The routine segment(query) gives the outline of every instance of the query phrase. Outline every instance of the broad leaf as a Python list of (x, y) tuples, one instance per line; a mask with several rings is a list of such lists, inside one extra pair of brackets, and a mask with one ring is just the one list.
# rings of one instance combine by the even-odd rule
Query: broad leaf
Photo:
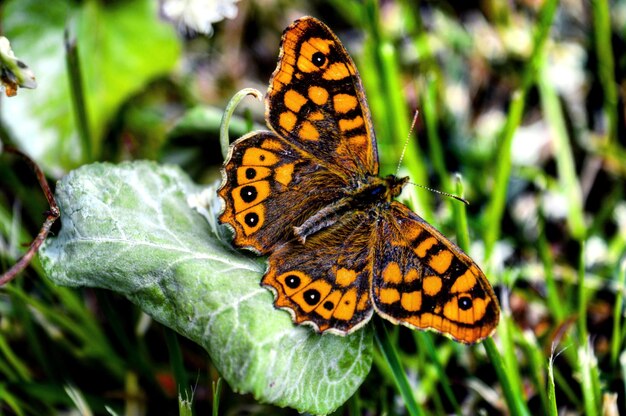
[[(143, 89), (151, 80), (169, 73), (176, 65), (180, 52), (180, 46), (175, 30), (170, 24), (160, 21), (158, 14), (158, 2), (151, 0), (134, 0), (107, 2), (90, 0), (78, 3), (67, 0), (59, 0), (43, 2), (38, 0), (12, 0), (2, 7), (4, 33), (10, 40), (15, 54), (29, 64), (37, 79), (37, 89), (26, 91), (10, 100), (4, 100), (0, 114), (16, 143), (50, 172), (56, 175), (89, 161), (87, 147), (91, 147), (91, 159), (97, 158), (108, 126), (122, 103)], [(79, 65), (72, 64), (80, 70), (90, 137), (89, 143), (80, 142), (77, 134), (75, 105), (70, 94), (70, 82), (66, 58), (64, 32), (67, 27), (78, 49)]]
[(214, 188), (201, 192), (179, 169), (146, 162), (118, 164), (93, 164), (73, 171), (58, 183), (56, 196), (62, 213), (62, 229), (57, 237), (49, 238), (41, 252), (42, 262), (51, 279), (59, 285), (107, 288), (124, 295), (157, 320), (203, 346), (208, 352), (221, 374), (233, 389), (240, 392), (250, 392), (261, 401), (292, 407), (302, 412), (325, 414), (334, 410), (352, 395), (369, 371), (372, 359), (372, 332), (369, 327), (344, 338), (332, 335), (318, 335), (308, 328), (294, 326), (287, 312), (273, 309), (271, 293), (259, 285), (265, 266), (265, 260), (245, 255), (229, 247), (229, 232), (215, 221), (220, 204)]

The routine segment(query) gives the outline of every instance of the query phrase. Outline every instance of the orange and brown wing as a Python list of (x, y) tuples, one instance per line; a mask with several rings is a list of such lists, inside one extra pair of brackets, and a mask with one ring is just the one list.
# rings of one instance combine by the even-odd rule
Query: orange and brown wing
[(418, 329), (431, 329), (464, 343), (475, 343), (491, 335), (499, 322), (499, 308), (497, 299), (485, 275), (469, 257), (438, 231), (402, 204), (393, 202), (390, 211), (381, 214), (385, 219), (379, 223), (372, 295), (375, 309), (388, 320)]
[(342, 44), (327, 26), (315, 18), (307, 17), (297, 20), (284, 31), (278, 65), (271, 78), (266, 100), (266, 119), (273, 130), (332, 169), (342, 171), (344, 175), (378, 174), (378, 159), (376, 141), (366, 100), (356, 67)]
[(254, 132), (239, 139), (231, 145), (229, 155), (222, 171), (223, 181), (217, 193), (224, 201), (224, 209), (219, 218), (220, 222), (229, 225), (235, 232), (233, 244), (238, 247), (250, 248), (261, 254), (272, 252), (279, 245), (293, 238), (294, 227), (300, 225), (313, 214), (337, 199), (339, 193), (346, 185), (342, 178), (323, 168), (308, 156), (272, 132)]
[(364, 213), (348, 213), (333, 225), (307, 238), (304, 244), (297, 241), (286, 243), (270, 255), (268, 269), (261, 283), (275, 293), (275, 306), (289, 311), (295, 323), (311, 325), (317, 332), (328, 332), (340, 335), (351, 333), (369, 321), (373, 312), (370, 296), (372, 272), (374, 229), (368, 215)]

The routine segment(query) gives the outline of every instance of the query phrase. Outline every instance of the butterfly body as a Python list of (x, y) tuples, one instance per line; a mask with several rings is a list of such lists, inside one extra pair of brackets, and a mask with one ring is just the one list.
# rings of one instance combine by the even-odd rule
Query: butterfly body
[(341, 218), (346, 213), (361, 211), (368, 212), (368, 216), (374, 220), (379, 217), (378, 213), (386, 211), (392, 200), (400, 194), (404, 185), (408, 181), (408, 177), (400, 178), (391, 175), (385, 178), (380, 178), (376, 176), (370, 176), (360, 181), (346, 189), (345, 195), (332, 204), (315, 213), (302, 224), (293, 228), (296, 236), (305, 244), (306, 237), (331, 225)]
[(272, 131), (252, 132), (233, 143), (223, 170), (224, 181), (218, 192), (226, 203), (219, 220), (234, 230), (233, 245), (269, 256), (267, 270), (261, 283), (275, 293), (275, 307), (288, 310), (297, 324), (308, 324), (318, 331), (343, 335), (353, 332), (368, 322), (374, 311), (390, 321), (421, 329), (432, 329), (465, 343), (477, 342), (492, 333), (500, 316), (497, 300), (484, 274), (470, 258), (434, 228), (396, 199), (409, 178), (379, 177), (376, 141), (366, 100), (356, 67), (338, 39), (324, 24), (313, 18), (301, 18), (284, 31), (278, 66), (272, 77), (266, 100), (266, 118)]

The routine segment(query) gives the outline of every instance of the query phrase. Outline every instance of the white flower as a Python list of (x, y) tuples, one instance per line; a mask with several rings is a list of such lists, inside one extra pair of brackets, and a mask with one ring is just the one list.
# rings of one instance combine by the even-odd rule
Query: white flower
[(542, 120), (530, 124), (520, 126), (516, 131), (513, 138), (511, 154), (514, 164), (522, 166), (535, 166), (541, 163), (552, 154), (551, 142), (552, 138), (548, 125)]
[(12, 96), (16, 95), (18, 86), (25, 88), (36, 88), (36, 83), (34, 74), (30, 68), (15, 56), (11, 48), (9, 40), (6, 37), (0, 36), (0, 83), (4, 88), (7, 96)]
[(161, 0), (161, 12), (167, 19), (175, 22), (180, 30), (185, 30), (189, 32), (200, 32), (209, 35), (213, 32), (212, 24), (227, 18), (231, 19), (237, 16), (237, 8), (235, 3), (239, 0)]
[(566, 218), (568, 211), (568, 207), (571, 205), (565, 195), (557, 190), (547, 191), (543, 194), (541, 202), (543, 210), (547, 218), (557, 220), (561, 220)]
[(609, 255), (607, 243), (604, 239), (597, 236), (591, 236), (587, 241), (585, 245), (585, 250), (584, 254), (586, 267), (590, 267), (607, 262)]

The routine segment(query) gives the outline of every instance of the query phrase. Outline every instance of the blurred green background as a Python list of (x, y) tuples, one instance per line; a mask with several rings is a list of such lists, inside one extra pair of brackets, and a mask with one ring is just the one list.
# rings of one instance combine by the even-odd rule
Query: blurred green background
[[(220, 116), (229, 99), (242, 88), (253, 87), (264, 92), (277, 61), (281, 31), (297, 18), (309, 14), (325, 22), (339, 37), (356, 62), (365, 87), (378, 139), (382, 174), (395, 173), (403, 146), (409, 146), (399, 171), (418, 184), (457, 194), (461, 189), (470, 206), (416, 188), (404, 193), (413, 208), (470, 253), (486, 272), (502, 303), (503, 316), (489, 357), (482, 346), (462, 347), (440, 336), (387, 326), (418, 410), (409, 406), (380, 350), (376, 352), (373, 369), (358, 393), (335, 414), (508, 414), (612, 414), (625, 413), (626, 367), (623, 295), (626, 276), (626, 142), (624, 97), (626, 74), (626, 2), (602, 0), (389, 1), (167, 1), (145, 0), (57, 1), (13, 0), (0, 3), (0, 33), (9, 39), (15, 55), (35, 72), (38, 87), (0, 100), (0, 130), (3, 146), (17, 147), (41, 164), (51, 184), (74, 168), (93, 162), (147, 159), (178, 165), (197, 182), (206, 185), (220, 178), (221, 155), (218, 138)], [(220, 414), (290, 414), (294, 411), (255, 402), (251, 396), (234, 394), (226, 384), (216, 397), (211, 383), (219, 378), (204, 350), (148, 318), (126, 300), (101, 290), (60, 288), (48, 281), (36, 260), (23, 274), (0, 290), (0, 414), (56, 414), (81, 407), (66, 387), (86, 400), (83, 412), (106, 413), (105, 405), (118, 414), (179, 414), (175, 369), (185, 371), (194, 414), (207, 414), (217, 404)], [(47, 206), (31, 171), (19, 158), (0, 153), (0, 271), (5, 272), (22, 255), (42, 224)], [(234, 138), (263, 122), (263, 105), (245, 100), (230, 126)], [(408, 131), (416, 109), (420, 114), (412, 136)]]

